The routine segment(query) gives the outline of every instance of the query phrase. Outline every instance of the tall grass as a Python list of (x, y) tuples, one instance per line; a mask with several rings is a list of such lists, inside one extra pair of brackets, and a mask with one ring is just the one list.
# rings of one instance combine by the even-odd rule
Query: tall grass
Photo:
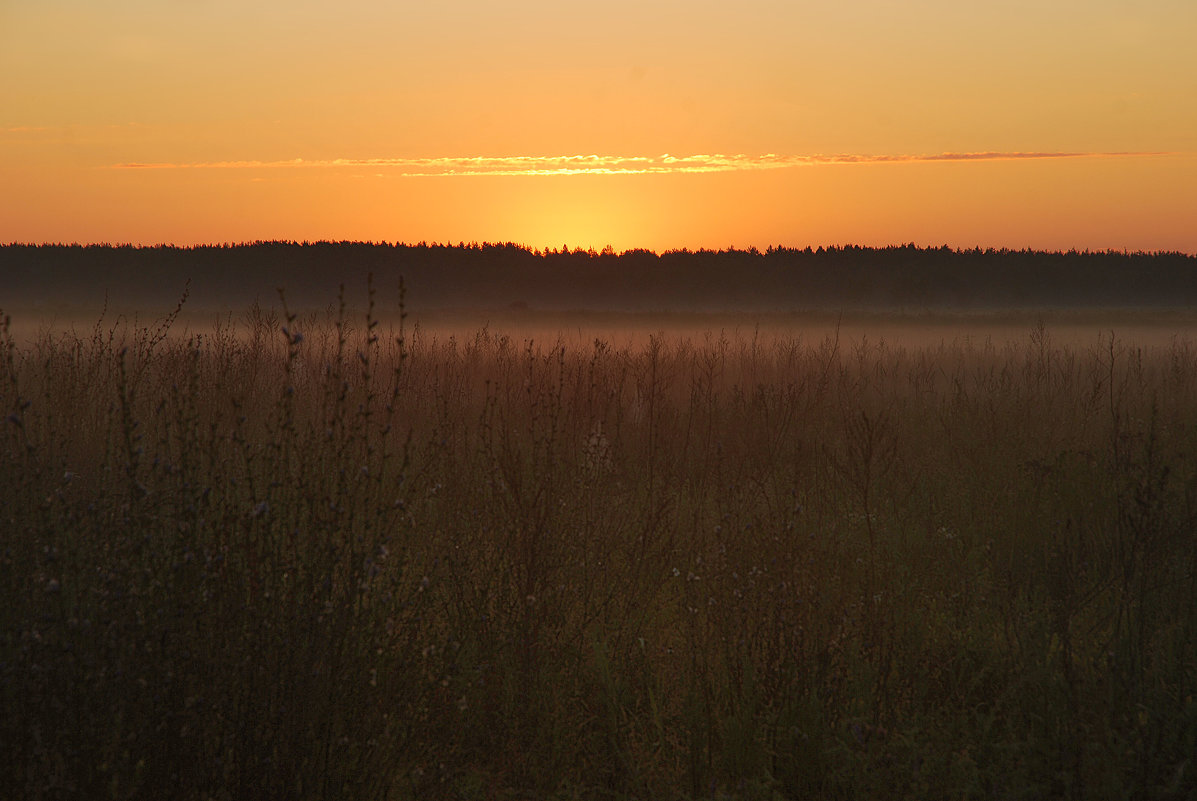
[(1197, 792), (1197, 563), (1197, 348), (1185, 341), (1147, 350), (1109, 335), (1089, 349), (1056, 344), (1042, 325), (1022, 341), (905, 348), (881, 341), (658, 333), (641, 346), (534, 341), (484, 329), (457, 339), (380, 325), (372, 289), (366, 312), (303, 317), (256, 308), (204, 335), (170, 336), (170, 324), (99, 323), (89, 335), (48, 333), (26, 347), (0, 336), (0, 516), (4, 602), (0, 607), (1, 785), (26, 798), (384, 798), (845, 798), (1190, 797)]

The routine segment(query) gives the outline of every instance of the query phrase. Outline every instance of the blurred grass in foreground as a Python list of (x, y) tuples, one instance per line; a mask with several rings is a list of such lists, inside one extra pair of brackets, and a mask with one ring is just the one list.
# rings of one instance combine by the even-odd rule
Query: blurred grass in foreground
[(371, 293), (367, 314), (298, 317), (257, 308), (206, 335), (171, 336), (172, 314), (154, 326), (97, 323), (90, 335), (45, 334), (27, 347), (0, 336), (0, 704), (0, 785), (25, 798), (893, 798), (1192, 797), (1197, 791), (1197, 464), (1197, 345), (1141, 348), (1111, 336), (1098, 348), (1057, 345), (1043, 326), (1019, 340), (920, 347), (775, 336), (650, 337), (640, 345), (516, 340), (485, 328), (461, 339), (382, 330)]

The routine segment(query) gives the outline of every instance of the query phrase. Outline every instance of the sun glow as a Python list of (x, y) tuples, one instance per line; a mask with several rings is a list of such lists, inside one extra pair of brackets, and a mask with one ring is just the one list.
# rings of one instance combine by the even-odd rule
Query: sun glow
[(510, 210), (509, 230), (519, 231), (526, 244), (536, 248), (559, 249), (563, 247), (600, 250), (609, 245), (622, 249), (634, 247), (638, 239), (646, 236), (646, 210), (611, 176), (596, 175), (573, 186), (543, 187), (529, 186), (527, 178), (521, 179), (523, 193), (510, 193), (515, 203)]

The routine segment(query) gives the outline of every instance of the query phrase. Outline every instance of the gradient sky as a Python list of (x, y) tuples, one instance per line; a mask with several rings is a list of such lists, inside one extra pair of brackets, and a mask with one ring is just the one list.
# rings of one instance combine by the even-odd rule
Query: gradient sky
[(1197, 251), (1197, 4), (1190, 0), (1047, 0), (982, 3), (939, 0), (850, 0), (810, 2), (663, 0), (452, 2), (168, 0), (0, 0), (0, 242), (202, 243), (256, 240), (507, 241), (542, 246), (681, 248), (855, 243)]

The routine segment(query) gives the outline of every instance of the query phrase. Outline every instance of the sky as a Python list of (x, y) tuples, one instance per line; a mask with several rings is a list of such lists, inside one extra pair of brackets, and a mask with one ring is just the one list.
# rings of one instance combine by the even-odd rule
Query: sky
[(380, 0), (0, 0), (0, 242), (96, 242), (181, 245), (261, 240), (510, 241), (534, 247), (693, 248), (902, 244), (1089, 250), (1197, 251), (1197, 2), (1190, 0), (1045, 0), (987, 3), (938, 0), (736, 0), (602, 0), (384, 2)]

